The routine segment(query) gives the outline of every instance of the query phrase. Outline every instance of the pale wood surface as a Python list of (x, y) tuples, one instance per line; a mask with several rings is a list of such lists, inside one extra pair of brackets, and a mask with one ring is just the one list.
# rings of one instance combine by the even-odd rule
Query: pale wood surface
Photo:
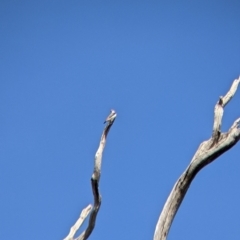
[[(86, 240), (91, 234), (95, 226), (97, 215), (101, 205), (101, 197), (99, 191), (99, 184), (101, 173), (101, 171), (102, 157), (106, 142), (107, 136), (114, 122), (117, 115), (115, 113), (115, 117), (110, 120), (112, 121), (108, 121), (107, 124), (104, 129), (101, 137), (98, 149), (95, 155), (94, 166), (93, 173), (91, 179), (91, 183), (94, 200), (94, 202), (93, 206), (89, 205), (82, 211), (79, 218), (70, 230), (70, 231), (68, 235), (64, 240)], [(84, 221), (87, 217), (90, 212), (90, 215), (87, 229), (82, 232), (79, 237), (74, 238), (75, 235), (78, 230)]]
[(212, 137), (208, 140), (201, 143), (199, 147), (185, 171), (182, 174), (175, 184), (167, 200), (159, 217), (155, 230), (154, 236), (154, 240), (163, 240), (167, 239), (167, 236), (173, 220), (177, 212), (192, 181), (198, 172), (204, 167), (216, 159), (235, 145), (239, 141), (240, 137), (240, 131), (239, 127), (240, 123), (240, 118), (235, 121), (227, 133), (221, 133), (221, 126), (223, 113), (223, 109), (226, 105), (233, 97), (237, 89), (238, 85), (240, 81), (240, 77), (234, 80), (232, 85), (230, 89), (224, 97), (220, 97), (215, 107), (214, 112), (214, 120)]

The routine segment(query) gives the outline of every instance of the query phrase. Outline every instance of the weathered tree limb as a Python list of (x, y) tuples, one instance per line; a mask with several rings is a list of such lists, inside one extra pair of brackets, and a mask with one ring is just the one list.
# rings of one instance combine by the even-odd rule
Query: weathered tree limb
[(177, 181), (174, 186), (164, 206), (157, 223), (154, 235), (154, 240), (166, 240), (170, 227), (178, 209), (179, 208), (190, 185), (192, 181), (198, 172), (204, 167), (216, 159), (235, 145), (240, 139), (240, 131), (239, 127), (240, 123), (240, 118), (235, 121), (227, 133), (221, 133), (221, 124), (223, 113), (223, 109), (226, 105), (231, 99), (234, 95), (237, 89), (238, 85), (240, 81), (240, 77), (234, 81), (228, 93), (225, 96), (220, 98), (215, 107), (214, 113), (214, 117), (213, 132), (212, 137), (208, 140), (201, 143), (199, 147), (189, 165)]
[(231, 99), (234, 95), (238, 87), (238, 85), (240, 81), (240, 75), (239, 78), (234, 80), (230, 89), (227, 94), (223, 97), (223, 106), (224, 108)]
[(92, 207), (90, 203), (86, 208), (83, 209), (81, 213), (79, 218), (73, 226), (72, 226), (68, 235), (64, 240), (72, 240), (74, 236), (85, 220), (89, 214), (92, 209)]
[[(93, 208), (90, 204), (83, 210), (79, 218), (72, 228), (71, 229), (69, 235), (63, 240), (86, 240), (91, 234), (95, 226), (97, 215), (101, 205), (101, 197), (99, 191), (99, 184), (101, 173), (101, 171), (102, 155), (105, 147), (106, 141), (107, 136), (114, 122), (117, 115), (114, 111), (115, 115), (108, 121), (107, 120), (107, 124), (103, 131), (98, 149), (95, 155), (94, 168), (93, 173), (91, 179), (91, 183), (94, 200), (94, 203)], [(86, 230), (82, 232), (80, 236), (74, 239), (74, 236), (88, 215), (91, 210), (88, 226)]]

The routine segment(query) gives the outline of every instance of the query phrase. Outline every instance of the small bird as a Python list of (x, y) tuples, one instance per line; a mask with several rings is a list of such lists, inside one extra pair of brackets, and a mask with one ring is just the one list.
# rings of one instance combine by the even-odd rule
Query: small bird
[(109, 115), (104, 122), (104, 123), (108, 122), (111, 122), (116, 118), (117, 114), (115, 111), (116, 110), (111, 109), (111, 111)]

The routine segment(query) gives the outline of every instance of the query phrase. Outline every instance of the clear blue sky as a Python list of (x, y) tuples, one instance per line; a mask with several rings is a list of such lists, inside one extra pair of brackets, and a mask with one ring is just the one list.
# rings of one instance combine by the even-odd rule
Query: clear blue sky
[[(199, 144), (210, 137), (213, 123), (213, 108), (219, 96), (225, 94), (232, 82), (240, 73), (240, 4), (239, 0), (223, 1), (95, 1), (91, 0), (55, 1), (23, 1), (1, 0), (0, 5), (0, 205), (0, 239), (40, 240), (44, 239), (55, 240), (64, 238), (84, 207), (93, 202), (90, 183), (95, 153), (104, 127), (103, 122), (112, 107), (119, 113), (110, 133), (104, 153), (100, 186), (102, 204), (91, 240), (139, 240), (152, 239), (159, 213), (173, 185), (190, 161)], [(240, 176), (240, 143), (223, 156), (200, 172), (191, 186), (170, 230), (169, 240), (239, 239), (240, 192), (239, 188)], [(240, 89), (226, 108), (223, 120), (223, 131), (227, 131), (233, 121), (240, 116)]]

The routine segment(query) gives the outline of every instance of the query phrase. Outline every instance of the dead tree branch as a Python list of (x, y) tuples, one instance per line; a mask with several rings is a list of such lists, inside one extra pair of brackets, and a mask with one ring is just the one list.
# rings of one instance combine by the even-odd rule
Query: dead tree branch
[[(97, 215), (101, 205), (101, 197), (99, 191), (99, 184), (101, 173), (101, 171), (102, 155), (105, 147), (107, 136), (114, 122), (117, 115), (115, 111), (111, 109), (111, 113), (107, 119), (107, 124), (103, 131), (98, 149), (95, 155), (94, 168), (93, 173), (91, 179), (91, 183), (94, 200), (94, 203), (93, 208), (90, 204), (84, 209), (80, 215), (79, 219), (77, 221), (73, 226), (70, 231), (68, 235), (64, 240), (86, 240), (91, 234), (95, 226)], [(88, 226), (86, 230), (82, 232), (80, 236), (74, 239), (74, 237), (76, 233), (84, 221), (87, 217), (90, 211), (92, 212), (90, 214)]]
[(179, 208), (190, 185), (192, 181), (199, 171), (208, 164), (212, 162), (235, 145), (239, 141), (240, 137), (240, 118), (235, 121), (227, 133), (221, 133), (221, 125), (223, 113), (223, 109), (226, 105), (231, 99), (234, 95), (237, 89), (238, 85), (240, 81), (240, 77), (234, 80), (232, 85), (230, 89), (227, 94), (219, 99), (215, 107), (214, 114), (214, 120), (212, 137), (208, 140), (201, 143), (199, 147), (185, 171), (182, 174), (175, 184), (164, 206), (157, 223), (154, 235), (154, 240), (166, 240), (170, 227), (178, 209)]

